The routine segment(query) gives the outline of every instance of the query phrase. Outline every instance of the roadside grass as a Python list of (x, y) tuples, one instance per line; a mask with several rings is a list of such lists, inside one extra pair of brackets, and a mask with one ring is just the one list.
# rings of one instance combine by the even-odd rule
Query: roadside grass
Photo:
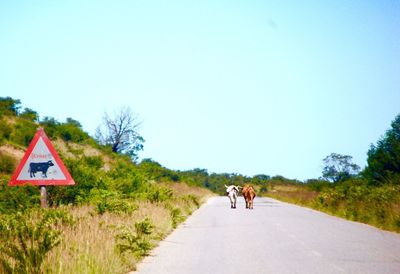
[(299, 205), (312, 207), (315, 199), (318, 195), (318, 192), (311, 190), (301, 186), (295, 186), (277, 185), (273, 187), (272, 191), (268, 192), (266, 196), (280, 200), (285, 202), (297, 204)]
[(264, 195), (279, 200), (286, 202), (308, 207), (333, 215), (350, 220), (365, 223), (389, 231), (400, 232), (400, 186), (396, 185), (370, 186), (360, 181), (354, 180), (339, 184), (325, 187), (317, 191), (306, 185), (293, 185), (288, 186), (282, 185), (275, 185), (270, 187), (271, 191)]
[(97, 214), (94, 206), (85, 206), (70, 209), (70, 212), (77, 222), (73, 227), (65, 227), (63, 230), (63, 240), (60, 246), (54, 249), (47, 259), (44, 265), (45, 272), (54, 273), (125, 273), (134, 268), (138, 260), (133, 256), (121, 256), (116, 249), (116, 237), (121, 229), (132, 227), (136, 223), (148, 218), (156, 225), (154, 235), (151, 240), (151, 244), (155, 245), (156, 241), (162, 239), (165, 235), (171, 231), (172, 226), (169, 216), (169, 211), (161, 204), (153, 204), (149, 202), (140, 202), (138, 210), (130, 214), (119, 214), (111, 213)]
[(209, 197), (212, 196), (211, 192), (200, 188), (188, 186), (182, 183), (164, 183), (163, 185), (171, 189), (174, 193), (172, 198), (162, 202), (152, 202), (143, 199), (134, 201), (137, 205), (137, 209), (130, 213), (118, 212), (105, 212), (100, 214), (94, 205), (88, 205), (76, 207), (70, 207), (68, 210), (75, 220), (75, 225), (63, 227), (63, 241), (50, 252), (43, 265), (43, 272), (48, 273), (126, 273), (135, 269), (137, 264), (144, 256), (173, 230), (179, 223), (183, 221)]

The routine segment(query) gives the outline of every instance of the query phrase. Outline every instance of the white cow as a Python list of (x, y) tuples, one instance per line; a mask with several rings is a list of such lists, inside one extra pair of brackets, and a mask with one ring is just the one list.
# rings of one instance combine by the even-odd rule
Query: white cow
[(236, 203), (239, 192), (239, 186), (232, 185), (228, 186), (225, 185), (226, 189), (226, 193), (230, 200), (231, 206), (231, 208), (236, 208)]

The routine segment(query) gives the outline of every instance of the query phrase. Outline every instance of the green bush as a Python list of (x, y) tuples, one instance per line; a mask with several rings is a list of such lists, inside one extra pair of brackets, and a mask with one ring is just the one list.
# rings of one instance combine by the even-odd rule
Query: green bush
[(311, 179), (306, 181), (306, 186), (310, 189), (314, 191), (318, 191), (319, 192), (326, 188), (333, 187), (333, 184), (328, 181), (324, 180), (321, 180)]
[(11, 176), (0, 176), (0, 214), (12, 214), (18, 211), (22, 212), (30, 209), (35, 207), (39, 207), (40, 203), (40, 195), (39, 188), (34, 186), (15, 186), (13, 187), (7, 186)]
[(106, 212), (121, 214), (123, 213), (127, 214), (131, 214), (134, 211), (138, 209), (138, 205), (132, 201), (127, 199), (120, 199), (122, 198), (115, 195), (110, 196), (106, 195), (102, 197), (102, 199), (97, 204), (97, 210), (98, 214), (103, 214)]
[(83, 159), (88, 166), (92, 168), (98, 169), (102, 168), (104, 164), (103, 160), (101, 156), (84, 156)]
[(11, 140), (15, 143), (22, 146), (26, 147), (29, 145), (33, 138), (37, 130), (37, 125), (31, 121), (25, 120), (18, 120), (15, 125), (14, 129), (10, 137)]
[(40, 125), (44, 128), (45, 131), (47, 136), (51, 139), (55, 139), (57, 136), (57, 128), (59, 125), (60, 124), (55, 118), (46, 116), (40, 121)]
[(66, 124), (59, 124), (56, 128), (56, 134), (61, 137), (64, 141), (71, 141), (77, 143), (81, 143), (88, 139), (89, 135), (80, 128), (78, 127), (74, 124), (68, 123), (64, 123)]
[(0, 173), (8, 174), (12, 174), (14, 171), (16, 167), (16, 160), (11, 156), (0, 151)]
[(10, 116), (14, 116), (18, 115), (20, 107), (21, 101), (18, 99), (14, 99), (10, 97), (0, 97), (0, 117), (4, 115)]
[(160, 187), (154, 187), (148, 192), (146, 196), (149, 201), (153, 203), (159, 202), (163, 202), (169, 200), (173, 197), (173, 193), (171, 189)]
[(157, 162), (151, 159), (143, 159), (139, 165), (139, 167), (146, 176), (147, 177), (151, 180), (164, 181), (172, 181), (174, 182), (179, 181), (180, 178), (178, 173), (174, 171), (168, 169), (162, 166)]
[(154, 226), (148, 217), (143, 220), (134, 224), (134, 229), (125, 226), (121, 227), (119, 232), (116, 236), (116, 248), (120, 255), (127, 256), (126, 252), (127, 253), (131, 254), (137, 258), (140, 258), (148, 254), (148, 253), (152, 247), (151, 240), (151, 235), (153, 232)]
[(400, 230), (398, 223), (400, 219), (400, 190), (400, 186), (396, 185), (386, 185), (379, 187), (371, 186), (366, 182), (359, 180), (350, 180), (331, 188), (327, 188), (320, 192), (313, 205), (318, 209), (332, 213), (351, 220), (372, 224), (378, 227), (398, 231)]
[(182, 198), (184, 199), (191, 202), (192, 203), (198, 208), (200, 207), (200, 201), (198, 196), (190, 194), (187, 195)]
[(64, 224), (73, 225), (73, 218), (65, 210), (55, 210), (49, 209), (47, 210), (37, 210), (24, 213), (26, 214), (19, 213), (12, 215), (2, 215), (0, 221), (0, 271), (7, 273), (17, 273), (36, 274), (43, 273), (42, 268), (42, 264), (48, 253), (52, 249), (61, 242), (62, 234), (59, 224)]
[(180, 208), (171, 208), (170, 210), (170, 214), (172, 223), (172, 227), (175, 228), (176, 228), (178, 224), (182, 222), (184, 219), (184, 215), (183, 217), (182, 212)]
[(39, 116), (37, 112), (29, 108), (25, 108), (23, 112), (19, 114), (19, 117), (30, 121), (34, 122), (38, 121)]
[(103, 171), (91, 166), (87, 165), (85, 158), (80, 159), (65, 159), (64, 162), (76, 184), (74, 186), (60, 187), (58, 186), (54, 187), (50, 187), (48, 193), (49, 200), (51, 205), (64, 204), (75, 204), (85, 202), (89, 202), (88, 198), (89, 198), (91, 190), (95, 188), (103, 188), (104, 186), (102, 176), (105, 175)]
[(4, 119), (0, 118), (0, 141), (7, 140), (9, 140), (11, 136), (12, 130), (12, 128)]

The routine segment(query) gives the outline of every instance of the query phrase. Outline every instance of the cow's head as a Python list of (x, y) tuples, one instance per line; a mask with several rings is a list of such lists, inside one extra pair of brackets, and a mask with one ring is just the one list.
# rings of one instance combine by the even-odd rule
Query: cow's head
[(54, 163), (50, 160), (46, 163), (50, 166), (54, 166)]
[(239, 191), (239, 186), (232, 185), (228, 186), (225, 185), (226, 189), (226, 195), (228, 195), (229, 196), (233, 194), (233, 192), (236, 192), (237, 195)]

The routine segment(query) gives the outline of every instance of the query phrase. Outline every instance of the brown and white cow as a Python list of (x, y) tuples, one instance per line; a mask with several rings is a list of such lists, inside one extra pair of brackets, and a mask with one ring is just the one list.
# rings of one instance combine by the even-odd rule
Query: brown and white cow
[(253, 209), (253, 201), (256, 195), (255, 191), (253, 187), (254, 186), (249, 185), (245, 185), (242, 190), (242, 194), (245, 200), (246, 204), (246, 208), (251, 209)]

